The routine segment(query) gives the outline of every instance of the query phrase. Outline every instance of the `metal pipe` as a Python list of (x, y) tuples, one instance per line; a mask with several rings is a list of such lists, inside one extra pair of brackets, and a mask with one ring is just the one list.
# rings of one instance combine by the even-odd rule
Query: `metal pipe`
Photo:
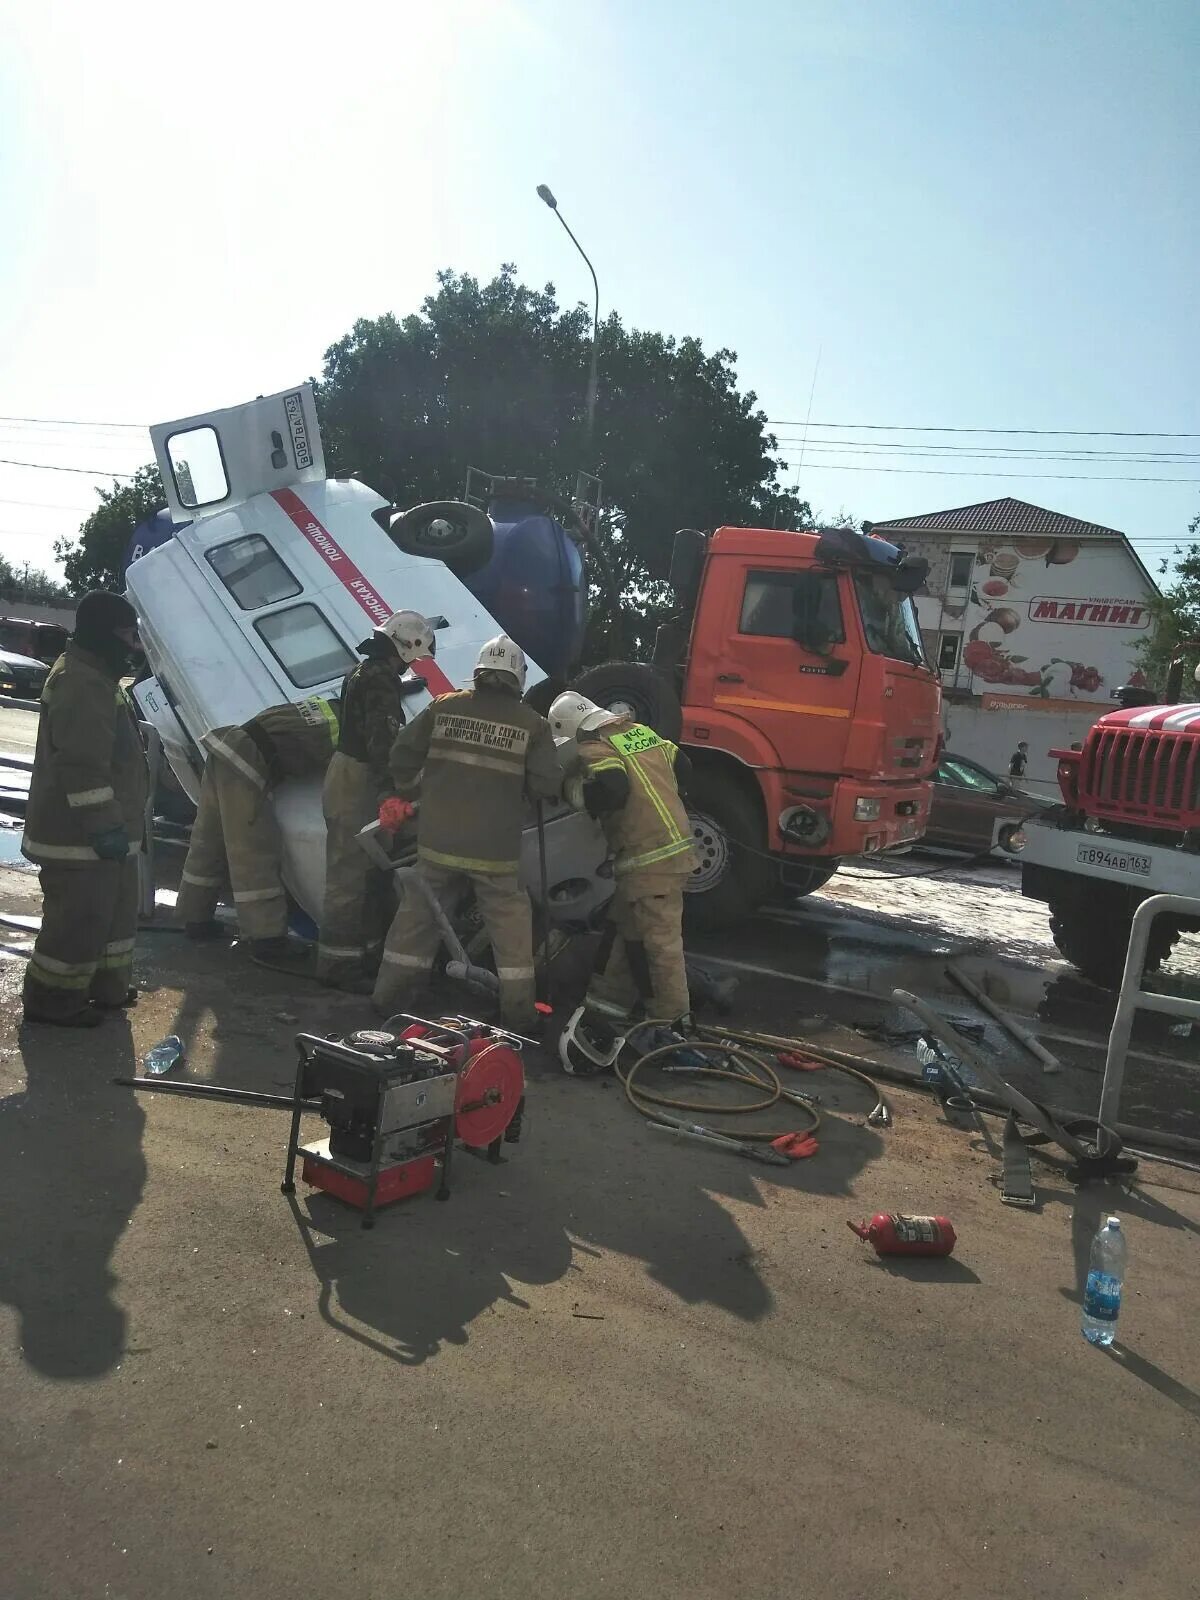
[[(193, 1082), (185, 1082), (154, 1078), (117, 1076), (112, 1079), (113, 1084), (138, 1090), (184, 1097), (211, 1099), (252, 1106), (292, 1111), (295, 1103), (293, 1096)], [(303, 1110), (320, 1111), (320, 1100), (303, 1100), (299, 1102)]]
[(1127, 1055), (1135, 1014), (1139, 1007), (1163, 1014), (1200, 1020), (1200, 1002), (1167, 995), (1143, 993), (1141, 985), (1151, 924), (1160, 913), (1177, 911), (1193, 917), (1200, 913), (1200, 899), (1181, 895), (1157, 894), (1145, 899), (1134, 913), (1117, 1006), (1110, 1032), (1100, 1102), (1100, 1120), (1114, 1126), (1118, 1114)]
[(1041, 1062), (1046, 1073), (1061, 1072), (1061, 1063), (1030, 1031), (1010, 1017), (981, 989), (969, 978), (949, 963), (945, 970), (950, 978), (984, 1009), (1011, 1035)]
[(964, 1058), (992, 1087), (995, 1094), (1021, 1117), (1062, 1147), (1078, 1161), (1086, 1159), (1091, 1153), (1087, 1145), (1055, 1124), (1045, 1110), (1008, 1083), (977, 1050), (922, 1000), (908, 992), (898, 988), (893, 991), (893, 1000), (914, 1012), (948, 1049)]

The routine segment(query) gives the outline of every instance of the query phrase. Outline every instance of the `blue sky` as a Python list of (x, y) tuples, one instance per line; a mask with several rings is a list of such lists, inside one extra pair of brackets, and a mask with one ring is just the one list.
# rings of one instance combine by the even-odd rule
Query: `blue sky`
[[(757, 391), (814, 506), (879, 519), (1010, 494), (1129, 531), (1152, 564), (1200, 510), (1200, 440), (965, 436), (810, 428), (802, 470), (799, 447), (818, 355), (813, 421), (1199, 433), (1197, 267), (1200, 256), (1200, 8), (1193, 1), (845, 0), (841, 3), (464, 0), (177, 6), (118, 0), (105, 8), (44, 0), (0, 17), (0, 415), (146, 423), (240, 401), (318, 371), (323, 350), (359, 316), (415, 309), (442, 265), (488, 275), (505, 259), (570, 302), (590, 292), (585, 270), (533, 190), (548, 181), (598, 269), (604, 311), (737, 350), (741, 382)], [(0, 553), (40, 565), (93, 501), (88, 477), (0, 465)], [(142, 434), (0, 423), (0, 458), (122, 470), (149, 458)], [(976, 454), (1025, 448), (1179, 453), (1156, 461), (977, 459)], [(1187, 479), (1172, 483), (1100, 481), (1101, 475)]]

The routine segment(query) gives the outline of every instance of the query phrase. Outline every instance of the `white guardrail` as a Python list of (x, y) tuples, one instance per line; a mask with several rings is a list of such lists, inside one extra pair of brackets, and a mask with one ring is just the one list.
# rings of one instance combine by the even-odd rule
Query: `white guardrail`
[(1112, 1128), (1119, 1119), (1119, 1107), (1127, 1055), (1135, 1015), (1138, 1008), (1172, 1016), (1200, 1021), (1200, 1001), (1177, 996), (1147, 991), (1141, 985), (1150, 928), (1155, 918), (1165, 912), (1200, 918), (1200, 898), (1163, 893), (1151, 896), (1140, 904), (1134, 913), (1128, 950), (1108, 1046), (1099, 1111), (1100, 1121)]

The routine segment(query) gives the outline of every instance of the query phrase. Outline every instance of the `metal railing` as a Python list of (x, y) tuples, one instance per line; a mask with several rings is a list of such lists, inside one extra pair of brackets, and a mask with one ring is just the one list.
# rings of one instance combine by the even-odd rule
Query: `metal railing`
[(1117, 1123), (1127, 1055), (1135, 1014), (1138, 1008), (1200, 1022), (1200, 1000), (1147, 991), (1141, 985), (1151, 924), (1159, 914), (1171, 913), (1200, 918), (1200, 899), (1184, 895), (1156, 894), (1143, 901), (1135, 911), (1115, 1015), (1110, 1032), (1099, 1111), (1100, 1120), (1112, 1128)]

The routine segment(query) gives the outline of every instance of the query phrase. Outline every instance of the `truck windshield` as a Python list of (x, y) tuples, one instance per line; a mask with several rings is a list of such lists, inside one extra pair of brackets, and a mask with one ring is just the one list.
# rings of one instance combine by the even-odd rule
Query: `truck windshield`
[(898, 594), (885, 573), (855, 572), (854, 582), (868, 648), (873, 652), (916, 665), (926, 665), (926, 660), (913, 602), (909, 596)]

